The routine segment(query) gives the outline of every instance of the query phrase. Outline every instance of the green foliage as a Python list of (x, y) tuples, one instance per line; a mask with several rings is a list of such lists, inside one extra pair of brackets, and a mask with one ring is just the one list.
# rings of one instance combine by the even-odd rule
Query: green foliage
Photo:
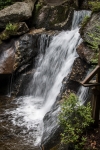
[(42, 7), (42, 3), (39, 3), (39, 1), (36, 5), (36, 9), (37, 11)]
[(93, 12), (96, 12), (100, 11), (100, 2), (99, 1), (95, 1), (93, 2), (89, 2), (90, 7)]
[(85, 16), (81, 24), (81, 28), (83, 29), (86, 25), (90, 19), (90, 16)]
[(93, 120), (91, 116), (91, 107), (89, 102), (85, 107), (84, 105), (80, 105), (78, 98), (74, 93), (71, 93), (68, 98), (64, 97), (64, 101), (61, 106), (61, 112), (59, 116), (59, 120), (60, 124), (63, 128), (63, 133), (61, 133), (61, 142), (64, 144), (69, 144), (73, 145), (74, 149), (75, 150), (80, 150), (80, 149), (82, 150), (82, 146), (83, 146), (85, 141), (86, 141), (85, 137), (82, 136), (82, 134), (90, 124), (91, 122), (92, 124)]
[(6, 26), (5, 30), (9, 32), (16, 32), (18, 28), (18, 27), (17, 23), (12, 24), (14, 23), (8, 23)]

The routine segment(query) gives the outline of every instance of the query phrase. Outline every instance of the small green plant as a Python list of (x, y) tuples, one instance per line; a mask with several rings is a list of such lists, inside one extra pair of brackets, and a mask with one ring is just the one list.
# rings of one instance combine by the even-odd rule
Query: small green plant
[(5, 30), (9, 32), (16, 32), (18, 27), (19, 26), (15, 23), (16, 24), (10, 23), (9, 22), (6, 26)]
[(36, 6), (36, 10), (39, 10), (41, 8), (42, 4), (41, 3), (37, 3)]
[(96, 1), (94, 2), (89, 2), (90, 8), (93, 12), (97, 12), (100, 11), (100, 1)]
[(74, 93), (71, 93), (68, 98), (64, 97), (64, 101), (61, 105), (61, 112), (59, 116), (59, 120), (60, 124), (63, 128), (63, 133), (61, 133), (61, 143), (66, 144), (73, 145), (74, 150), (82, 150), (82, 148), (86, 139), (84, 136), (82, 136), (83, 133), (90, 124), (93, 123), (93, 120), (91, 116), (91, 107), (89, 102), (85, 107), (84, 105), (80, 105), (78, 98)]

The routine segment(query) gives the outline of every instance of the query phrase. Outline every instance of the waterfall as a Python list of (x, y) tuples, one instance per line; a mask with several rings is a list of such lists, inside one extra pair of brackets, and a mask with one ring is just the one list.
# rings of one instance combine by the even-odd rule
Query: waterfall
[[(12, 117), (10, 119), (12, 120), (13, 124), (23, 128), (23, 133), (25, 133), (29, 132), (28, 138), (28, 140), (26, 136), (27, 141), (32, 140), (30, 141), (36, 145), (41, 141), (41, 137), (43, 133), (43, 119), (45, 115), (51, 108), (55, 102), (56, 98), (60, 91), (62, 84), (62, 82), (63, 78), (69, 74), (71, 70), (71, 68), (75, 59), (78, 55), (76, 52), (76, 48), (77, 46), (82, 40), (80, 37), (79, 31), (79, 27), (78, 26), (84, 17), (85, 16), (90, 14), (90, 12), (88, 11), (75, 11), (72, 26), (72, 30), (70, 31), (63, 31), (57, 35), (51, 38), (53, 39), (48, 41), (50, 41), (49, 45), (48, 43), (45, 50), (44, 49), (44, 41), (43, 34), (41, 38), (42, 41), (40, 45), (40, 53), (36, 66), (36, 70), (33, 76), (33, 78), (31, 82), (29, 87), (26, 90), (26, 92), (31, 95), (30, 96), (20, 97), (14, 100), (13, 103), (15, 103), (17, 108), (13, 110), (7, 110), (6, 114), (11, 114)], [(33, 136), (34, 133), (34, 138)]]

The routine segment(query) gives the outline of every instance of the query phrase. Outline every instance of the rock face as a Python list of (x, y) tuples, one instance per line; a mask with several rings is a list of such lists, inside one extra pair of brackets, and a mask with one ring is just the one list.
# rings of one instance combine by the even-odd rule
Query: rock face
[(0, 28), (5, 28), (6, 24), (10, 22), (14, 22), (14, 23), (22, 21), (29, 19), (32, 15), (33, 7), (34, 9), (34, 4), (36, 0), (28, 0), (25, 2), (16, 2), (16, 3), (12, 5), (7, 7), (0, 11)]
[(66, 3), (70, 5), (74, 3), (74, 1), (72, 0), (42, 0), (42, 2), (48, 5), (56, 6), (59, 5)]
[(94, 52), (91, 48), (87, 47), (86, 43), (82, 42), (84, 43), (82, 43), (78, 46), (76, 50), (81, 59), (82, 59), (88, 63), (89, 65), (91, 62), (92, 57), (93, 59), (94, 53)]
[(18, 73), (19, 72), (20, 72), (26, 68), (30, 65), (30, 59), (32, 63), (32, 60), (31, 59), (35, 57), (37, 55), (38, 51), (38, 35), (32, 36), (34, 35), (27, 34), (22, 36), (17, 40), (15, 42), (15, 51), (16, 49), (15, 58), (14, 71), (19, 69)]
[[(91, 63), (97, 63), (98, 61), (98, 45), (100, 45), (100, 12), (96, 13), (93, 13), (91, 17), (87, 23), (85, 27), (81, 28), (80, 31), (82, 37), (84, 41), (84, 43), (86, 43), (84, 46), (82, 45), (79, 47), (85, 50), (84, 53), (87, 51), (89, 55), (90, 52), (91, 54), (88, 61), (91, 61)], [(85, 59), (87, 59), (86, 57)], [(83, 47), (85, 48), (82, 48)]]
[(15, 59), (14, 57), (15, 57), (14, 45), (14, 41), (9, 42), (11, 43), (6, 44), (2, 44), (0, 48), (0, 74), (11, 74), (13, 71), (13, 67)]
[(72, 22), (73, 12), (73, 8), (70, 6), (69, 8), (68, 4), (63, 5), (59, 5), (60, 2), (61, 3), (61, 1), (59, 1), (59, 3), (58, 2), (56, 6), (55, 4), (55, 0), (54, 2), (50, 3), (50, 5), (47, 3), (44, 4), (39, 2), (36, 4), (33, 17), (33, 24), (32, 22), (33, 26), (35, 26), (37, 28), (41, 28), (43, 27), (47, 29), (48, 30), (55, 29), (53, 30), (57, 29), (56, 30), (66, 29), (70, 29)]
[(70, 75), (70, 80), (77, 81), (82, 81), (84, 77), (84, 76), (86, 73), (86, 71), (88, 68), (89, 67), (86, 62), (82, 61), (80, 58), (76, 58), (76, 59), (73, 66), (72, 71)]
[(97, 48), (98, 50), (98, 46), (100, 43), (100, 12), (96, 13), (93, 13), (90, 20), (87, 24), (83, 30), (84, 34), (83, 32), (82, 38), (84, 39), (84, 41), (91, 45), (91, 48), (92, 46), (95, 50)]
[(14, 57), (15, 55), (14, 46), (14, 42), (13, 39), (10, 43), (2, 44), (0, 46), (0, 94), (5, 95), (11, 93), (9, 92), (10, 90), (10, 85), (13, 71), (13, 67), (15, 59)]

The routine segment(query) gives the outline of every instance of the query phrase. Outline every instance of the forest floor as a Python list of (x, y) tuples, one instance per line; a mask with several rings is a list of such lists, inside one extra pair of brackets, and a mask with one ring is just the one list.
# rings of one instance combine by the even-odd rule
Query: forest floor
[(84, 150), (100, 150), (100, 120), (98, 126), (99, 127), (90, 128), (92, 129), (88, 130), (86, 137), (87, 137), (87, 140), (85, 144)]

